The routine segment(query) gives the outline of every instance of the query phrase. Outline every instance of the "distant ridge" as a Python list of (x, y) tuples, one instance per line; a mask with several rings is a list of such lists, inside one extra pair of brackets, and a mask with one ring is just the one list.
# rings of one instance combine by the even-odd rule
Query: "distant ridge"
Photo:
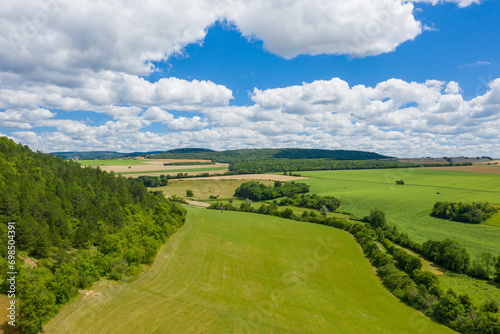
[(374, 160), (389, 159), (390, 157), (371, 152), (347, 150), (308, 149), (296, 148), (266, 148), (262, 149), (241, 149), (221, 151), (208, 151), (198, 152), (188, 151), (180, 152), (173, 150), (158, 154), (150, 154), (146, 155), (147, 158), (166, 159), (209, 159), (215, 162), (233, 163), (241, 161), (256, 160), (283, 159), (322, 159), (345, 160)]
[(163, 151), (141, 152), (122, 153), (113, 151), (72, 151), (68, 152), (51, 152), (47, 154), (52, 154), (55, 156), (61, 156), (61, 158), (65, 160), (79, 158), (77, 159), (85, 160), (108, 159), (122, 158), (127, 157), (139, 156), (149, 154), (157, 154), (165, 152)]
[(300, 148), (274, 148), (252, 149), (241, 149), (220, 151), (216, 151), (205, 148), (179, 148), (166, 151), (137, 152), (123, 153), (112, 151), (85, 151), (63, 152), (54, 152), (48, 154), (58, 155), (65, 159), (79, 159), (83, 160), (106, 159), (111, 159), (140, 156), (144, 156), (148, 158), (181, 159), (209, 159), (215, 162), (229, 162), (264, 159), (323, 159), (346, 160), (379, 160), (393, 158), (376, 153), (351, 150), (306, 149)]
[[(198, 153), (211, 152), (215, 152), (214, 150), (203, 148), (180, 148), (178, 149), (174, 149), (166, 151), (165, 153)], [(151, 153), (149, 154), (153, 154), (155, 153)]]

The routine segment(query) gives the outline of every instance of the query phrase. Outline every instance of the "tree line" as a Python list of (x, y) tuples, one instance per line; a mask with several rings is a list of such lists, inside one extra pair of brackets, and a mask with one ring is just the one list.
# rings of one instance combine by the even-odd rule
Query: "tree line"
[(486, 220), (496, 213), (498, 209), (488, 203), (471, 203), (473, 204), (466, 203), (440, 202), (436, 202), (430, 215), (437, 218), (447, 219), (455, 221), (474, 224), (478, 224)]
[(324, 170), (342, 170), (365, 169), (405, 168), (426, 167), (435, 166), (472, 165), (472, 163), (454, 164), (424, 164), (407, 162), (403, 162), (392, 160), (342, 160), (320, 159), (267, 159), (265, 160), (249, 160), (231, 163), (228, 169), (232, 172), (239, 174), (256, 174), (282, 172), (307, 171)]
[(332, 212), (338, 209), (340, 205), (340, 200), (332, 196), (323, 196), (315, 194), (304, 194), (300, 195), (296, 194), (296, 195), (288, 197), (282, 198), (278, 204), (280, 206), (291, 206), (302, 207), (310, 209), (319, 210), (324, 207), (329, 211), (327, 212)]
[(31, 267), (18, 265), (16, 297), (20, 307), (17, 322), (24, 333), (37, 333), (48, 320), (66, 303), (78, 294), (78, 289), (86, 289), (102, 277), (125, 281), (131, 280), (139, 271), (140, 265), (152, 263), (160, 246), (184, 223), (185, 211), (181, 206), (168, 200), (160, 193), (150, 193), (142, 183), (93, 168), (82, 168), (78, 163), (38, 152), (33, 152), (26, 146), (18, 145), (4, 137), (0, 137), (0, 283), (4, 293), (9, 288), (6, 280), (7, 266), (7, 222), (14, 222), (16, 230), (16, 253), (34, 258), (38, 265)]

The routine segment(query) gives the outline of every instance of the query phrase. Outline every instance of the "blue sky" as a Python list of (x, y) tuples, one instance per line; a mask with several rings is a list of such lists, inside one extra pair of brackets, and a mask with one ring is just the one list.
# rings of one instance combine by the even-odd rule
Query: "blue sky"
[(298, 147), (365, 150), (396, 156), (486, 155), (500, 157), (500, 2), (472, 0), (406, 2), (397, 0), (317, 1), (259, 1), (254, 2), (201, 0), (169, 1), (167, 5), (152, 1), (140, 5), (126, 2), (104, 4), (90, 0), (75, 4), (54, 0), (49, 7), (46, 2), (33, 0), (30, 7), (10, 0), (0, 16), (3, 35), (0, 40), (0, 134), (42, 151), (97, 150), (135, 151), (164, 150), (181, 147), (205, 147), (216, 149), (259, 147)]

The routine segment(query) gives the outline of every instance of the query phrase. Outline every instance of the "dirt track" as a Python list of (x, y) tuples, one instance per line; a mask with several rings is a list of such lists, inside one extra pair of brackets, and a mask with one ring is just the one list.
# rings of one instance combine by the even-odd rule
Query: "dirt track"
[(190, 200), (186, 200), (186, 202), (190, 205), (201, 207), (209, 207), (210, 205), (210, 203), (198, 201)]

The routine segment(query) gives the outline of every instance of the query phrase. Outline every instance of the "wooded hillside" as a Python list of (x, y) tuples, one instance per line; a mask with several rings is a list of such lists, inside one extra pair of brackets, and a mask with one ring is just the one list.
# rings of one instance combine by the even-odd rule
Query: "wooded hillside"
[(44, 323), (54, 315), (60, 306), (77, 294), (78, 289), (87, 288), (101, 277), (127, 281), (140, 271), (140, 264), (151, 264), (158, 249), (184, 222), (185, 210), (169, 201), (161, 193), (151, 194), (141, 183), (111, 174), (92, 167), (82, 168), (78, 163), (38, 152), (34, 153), (26, 146), (18, 145), (4, 137), (0, 137), (0, 278), (4, 292), (7, 285), (5, 280), (7, 271), (7, 222), (15, 222), (15, 240), (16, 252), (33, 257), (38, 264), (33, 270), (17, 261), (18, 271), (16, 296), (20, 302), (19, 325), (23, 326), (23, 333), (37, 333)]

